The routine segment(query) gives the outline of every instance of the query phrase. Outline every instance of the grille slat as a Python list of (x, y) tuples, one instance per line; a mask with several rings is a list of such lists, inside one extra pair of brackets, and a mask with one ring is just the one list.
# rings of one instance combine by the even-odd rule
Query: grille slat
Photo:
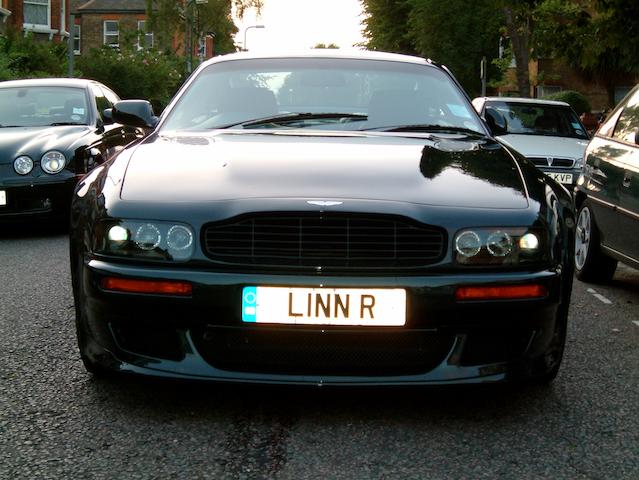
[(552, 157), (528, 157), (529, 160), (533, 162), (536, 166), (540, 167), (549, 168), (572, 168), (574, 165), (574, 159), (570, 158)]
[(435, 263), (443, 257), (446, 243), (446, 234), (443, 228), (417, 223), (405, 218), (379, 215), (308, 213), (296, 214), (261, 214), (238, 217), (229, 221), (207, 224), (203, 230), (203, 244), (206, 255), (219, 262), (236, 265), (280, 267), (332, 267), (336, 269), (369, 268), (378, 269), (417, 268)]

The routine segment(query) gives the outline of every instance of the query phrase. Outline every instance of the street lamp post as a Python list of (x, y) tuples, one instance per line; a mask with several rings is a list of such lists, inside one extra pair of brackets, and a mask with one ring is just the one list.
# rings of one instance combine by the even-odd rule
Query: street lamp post
[[(196, 27), (199, 31), (199, 5), (206, 5), (209, 0), (186, 0), (184, 11), (186, 24), (185, 31), (185, 46), (188, 51), (186, 52), (187, 73), (191, 73), (192, 69), (193, 51), (193, 33), (194, 22), (192, 9), (194, 5), (197, 10), (197, 23)], [(198, 36), (200, 33), (198, 30)]]
[(261, 29), (265, 28), (265, 26), (263, 25), (253, 25), (246, 27), (244, 31), (244, 36), (243, 49), (244, 51), (248, 51), (247, 46), (246, 48), (247, 42), (247, 31), (252, 28)]

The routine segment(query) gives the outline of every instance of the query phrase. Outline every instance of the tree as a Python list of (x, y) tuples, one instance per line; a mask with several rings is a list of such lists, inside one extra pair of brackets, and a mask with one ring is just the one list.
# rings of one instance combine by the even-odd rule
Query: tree
[[(484, 0), (473, 5), (470, 9), (466, 0), (409, 0), (408, 4), (412, 7), (408, 16), (408, 34), (418, 55), (429, 58), (439, 63), (445, 64), (454, 74), (467, 91), (473, 96), (479, 95), (481, 91), (480, 64), (482, 57), (495, 58), (499, 55), (499, 30), (504, 18), (499, 14), (496, 0)], [(501, 74), (496, 67), (490, 66), (489, 76), (495, 77)]]
[(318, 43), (312, 48), (317, 49), (339, 49), (340, 47), (334, 43), (331, 43), (327, 45), (323, 43)]
[(531, 40), (535, 29), (534, 13), (539, 1), (537, 0), (502, 0), (502, 10), (504, 15), (505, 25), (505, 29), (510, 40), (510, 49), (516, 64), (516, 78), (519, 94), (521, 97), (530, 97), (530, 79), (529, 64), (530, 60), (535, 55), (531, 52), (532, 44)]
[[(498, 0), (485, 0), (473, 3), (470, 9), (468, 0), (363, 0), (362, 4), (368, 16), (365, 22), (365, 35), (369, 49), (419, 55), (430, 58), (449, 67), (467, 91), (474, 95), (480, 92), (480, 62), (483, 56), (492, 59), (498, 57), (499, 45), (499, 28), (503, 23)], [(500, 75), (498, 69), (491, 64), (490, 76)]]
[(409, 16), (413, 5), (405, 0), (361, 0), (363, 9), (367, 16), (364, 22), (365, 28), (363, 33), (366, 40), (366, 47), (371, 50), (379, 50), (399, 53), (416, 54), (414, 45), (407, 28)]
[(630, 74), (639, 73), (639, 34), (639, 4), (634, 0), (586, 0), (569, 2), (560, 0), (545, 0), (536, 13), (542, 26), (535, 34), (535, 46), (540, 54), (561, 59), (571, 66), (591, 76), (607, 87), (609, 106), (614, 106), (614, 88)]
[[(240, 18), (248, 8), (255, 8), (259, 13), (265, 0), (210, 0), (205, 4), (198, 4), (193, 0), (178, 1), (174, 0), (146, 0), (148, 23), (149, 30), (154, 32), (156, 44), (160, 50), (171, 50), (175, 36), (179, 33), (188, 33), (192, 35), (209, 32), (215, 34), (215, 48), (217, 53), (228, 53), (236, 50), (233, 39), (234, 34), (238, 31), (233, 21), (232, 14), (232, 9), (234, 5)], [(185, 28), (188, 23), (192, 26), (192, 32), (185, 32)], [(185, 41), (189, 41), (186, 34)]]

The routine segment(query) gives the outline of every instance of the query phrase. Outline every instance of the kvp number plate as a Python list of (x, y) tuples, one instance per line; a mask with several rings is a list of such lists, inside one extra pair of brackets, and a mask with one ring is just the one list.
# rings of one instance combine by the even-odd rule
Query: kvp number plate
[(573, 175), (569, 173), (563, 173), (551, 172), (549, 173), (545, 173), (555, 180), (560, 183), (565, 184), (571, 184), (573, 181)]
[(385, 326), (404, 326), (406, 321), (406, 293), (403, 289), (320, 288), (274, 287), (248, 286), (243, 288), (242, 299), (242, 322), (253, 323), (324, 325)]

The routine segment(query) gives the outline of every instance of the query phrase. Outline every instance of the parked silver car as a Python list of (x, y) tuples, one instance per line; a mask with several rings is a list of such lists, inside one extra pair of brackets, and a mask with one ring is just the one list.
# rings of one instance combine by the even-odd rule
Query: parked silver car
[(498, 140), (518, 151), (530, 160), (540, 169), (557, 181), (570, 187), (575, 185), (583, 166), (583, 155), (589, 139), (586, 129), (573, 109), (566, 102), (523, 98), (500, 97), (478, 97), (473, 100), (473, 106), (487, 122)]

